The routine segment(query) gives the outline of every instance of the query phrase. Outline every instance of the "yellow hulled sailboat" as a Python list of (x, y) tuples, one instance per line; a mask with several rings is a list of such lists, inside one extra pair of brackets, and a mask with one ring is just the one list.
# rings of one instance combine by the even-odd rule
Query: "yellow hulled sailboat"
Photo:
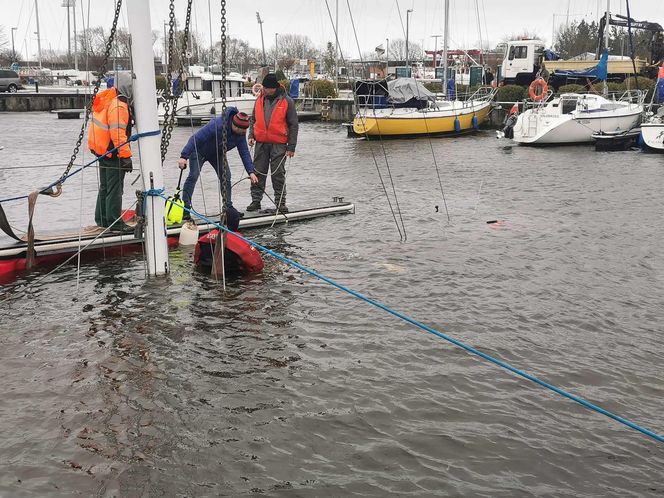
[[(386, 83), (382, 82), (372, 88), (374, 94), (358, 102), (358, 111), (353, 122), (353, 130), (355, 134), (369, 138), (378, 137), (419, 136), (463, 133), (475, 130), (486, 120), (491, 108), (491, 103), (495, 91), (490, 88), (481, 88), (467, 100), (436, 100), (435, 95), (428, 91), (420, 81), (409, 78), (400, 78)], [(386, 89), (383, 96), (375, 91), (376, 87)]]

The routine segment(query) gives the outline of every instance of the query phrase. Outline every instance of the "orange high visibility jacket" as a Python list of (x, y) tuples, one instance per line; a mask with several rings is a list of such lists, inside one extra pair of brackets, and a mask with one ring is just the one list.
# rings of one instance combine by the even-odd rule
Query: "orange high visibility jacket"
[[(131, 150), (127, 141), (128, 137), (127, 132), (130, 124), (129, 119), (129, 109), (128, 104), (118, 98), (116, 88), (112, 88), (98, 93), (93, 102), (92, 111), (92, 120), (89, 128), (88, 141), (88, 146), (91, 152), (98, 156), (128, 158), (132, 156)], [(110, 153), (107, 152), (124, 143), (117, 151)]]
[(265, 96), (263, 95), (257, 99), (255, 106), (255, 121), (253, 131), (255, 140), (262, 143), (283, 144), (288, 143), (288, 127), (286, 118), (288, 107), (288, 102), (285, 98), (281, 98), (273, 110), (270, 119), (269, 125), (266, 127), (264, 109), (264, 102)]

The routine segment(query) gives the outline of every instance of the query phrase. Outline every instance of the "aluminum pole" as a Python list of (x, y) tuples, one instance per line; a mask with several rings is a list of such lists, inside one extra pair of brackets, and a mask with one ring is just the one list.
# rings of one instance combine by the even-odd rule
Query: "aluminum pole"
[[(607, 0), (607, 4), (605, 16), (605, 50), (609, 51), (609, 38), (610, 6), (610, 0)], [(603, 96), (606, 97), (608, 96), (608, 86), (607, 81), (608, 77), (604, 80), (603, 91)], [(636, 79), (636, 73), (635, 76)], [(601, 58), (601, 53), (600, 56)]]
[(35, 0), (35, 5), (36, 25), (37, 30), (36, 32), (37, 36), (38, 50), (38, 54), (40, 72), (42, 69), (42, 54), (41, 49), (40, 30), (39, 23), (38, 4), (38, 0)]
[[(131, 38), (131, 53), (133, 61), (135, 76), (133, 83), (135, 117), (137, 132), (142, 133), (159, 130), (156, 101), (156, 91), (149, 2), (142, 0), (127, 0), (128, 25)], [(148, 196), (144, 204), (144, 215), (145, 219), (144, 238), (148, 275), (158, 275), (167, 273), (169, 269), (164, 211), (165, 203), (160, 197)], [(140, 137), (137, 146), (131, 147), (140, 154), (141, 174), (144, 191), (164, 188), (159, 135)]]
[(448, 34), (449, 26), (449, 0), (445, 0), (445, 9), (444, 13), (445, 17), (444, 26), (444, 34), (443, 57), (443, 95), (447, 97), (447, 85), (448, 77), (447, 73), (448, 69), (448, 42), (449, 32)]
[(68, 42), (68, 65), (71, 64), (71, 37), (70, 16), (70, 6), (68, 2), (69, 1), (65, 1), (63, 5), (64, 6), (66, 7), (67, 11), (67, 20)]
[(12, 27), (11, 29), (12, 49), (12, 62), (17, 62), (17, 58), (15, 49), (14, 40), (14, 31), (18, 30), (17, 29), (16, 27)]
[[(74, 68), (77, 72), (79, 70), (78, 63), (77, 40), (76, 16), (76, 0), (74, 0), (72, 8), (73, 8), (73, 27), (74, 35), (73, 39), (74, 61)], [(77, 77), (78, 79), (78, 74)]]

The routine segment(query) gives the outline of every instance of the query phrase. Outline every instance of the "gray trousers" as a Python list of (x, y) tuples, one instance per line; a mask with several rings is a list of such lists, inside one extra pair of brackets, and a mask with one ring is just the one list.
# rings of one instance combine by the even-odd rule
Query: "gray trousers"
[(261, 202), (266, 185), (268, 171), (271, 171), (271, 180), (274, 191), (274, 202), (281, 206), (286, 205), (286, 188), (285, 184), (286, 176), (286, 157), (285, 159), (286, 148), (286, 144), (273, 144), (256, 142), (254, 156), (254, 164), (259, 184), (251, 186), (251, 193), (252, 201), (257, 202)]

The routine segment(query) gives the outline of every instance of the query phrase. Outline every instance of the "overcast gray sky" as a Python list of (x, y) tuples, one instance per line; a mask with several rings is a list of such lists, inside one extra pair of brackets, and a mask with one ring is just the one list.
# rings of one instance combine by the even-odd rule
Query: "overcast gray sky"
[[(453, 48), (471, 48), (478, 45), (480, 34), (476, 5), (478, 5), (482, 40), (489, 39), (492, 47), (507, 35), (525, 30), (536, 33), (550, 43), (553, 26), (563, 24), (568, 20), (597, 20), (606, 7), (606, 0), (549, 0), (541, 2), (526, 0), (450, 0), (450, 43)], [(252, 46), (260, 47), (260, 33), (255, 14), (258, 10), (262, 16), (266, 50), (274, 45), (275, 33), (295, 33), (309, 36), (315, 45), (321, 47), (335, 38), (324, 0), (227, 0), (229, 35), (249, 41)], [(404, 38), (396, 0), (349, 0), (362, 51), (369, 51), (389, 39)], [(413, 9), (410, 19), (410, 39), (424, 45), (425, 49), (433, 49), (434, 41), (431, 35), (442, 33), (444, 24), (444, 0), (398, 0), (399, 9), (405, 23), (407, 9)], [(16, 51), (33, 54), (37, 52), (35, 13), (35, 0), (0, 0), (2, 11), (0, 22), (9, 41), (11, 27), (17, 27), (15, 34)], [(67, 27), (66, 8), (62, 7), (63, 0), (38, 0), (42, 48), (67, 49)], [(193, 28), (209, 40), (210, 32), (208, 4), (212, 5), (212, 36), (218, 40), (220, 31), (220, 0), (194, 0)], [(86, 16), (91, 5), (90, 26), (101, 25), (110, 27), (115, 3), (111, 0), (77, 0), (77, 29), (81, 27), (81, 4)], [(345, 57), (358, 56), (346, 0), (339, 0), (339, 36)], [(664, 24), (664, 0), (631, 0), (630, 5), (632, 17)], [(168, 0), (150, 0), (153, 29), (163, 30), (163, 23), (168, 17)], [(625, 0), (611, 0), (611, 11), (625, 14)], [(176, 0), (176, 14), (179, 20), (184, 20), (186, 0)], [(334, 15), (336, 0), (327, 0)], [(120, 20), (121, 25), (126, 26), (126, 9)]]

